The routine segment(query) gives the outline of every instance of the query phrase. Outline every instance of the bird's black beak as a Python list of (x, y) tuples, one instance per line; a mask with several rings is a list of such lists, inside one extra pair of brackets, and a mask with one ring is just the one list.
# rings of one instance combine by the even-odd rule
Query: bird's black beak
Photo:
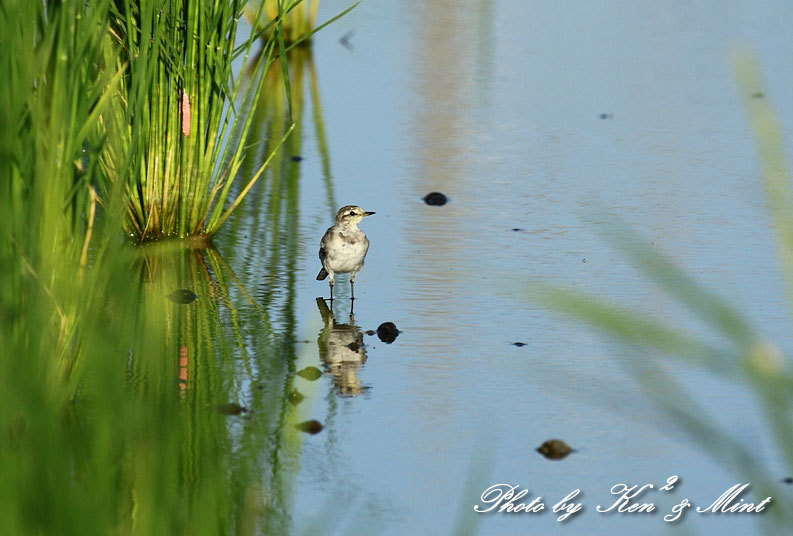
[(364, 212), (364, 216), (368, 216), (373, 215), (376, 213), (374, 212)]

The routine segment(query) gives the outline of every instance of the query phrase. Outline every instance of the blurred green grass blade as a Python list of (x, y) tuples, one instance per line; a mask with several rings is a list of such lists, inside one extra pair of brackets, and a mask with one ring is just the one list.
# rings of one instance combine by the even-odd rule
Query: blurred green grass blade
[(114, 92), (117, 90), (121, 77), (125, 74), (125, 70), (122, 68), (116, 72), (108, 82), (106, 87), (101, 91), (101, 96), (94, 105), (92, 112), (86, 119), (77, 134), (75, 140), (77, 143), (82, 144), (91, 130), (96, 129), (97, 122), (102, 114), (106, 111), (106, 107), (111, 99), (117, 96)]
[(755, 342), (756, 336), (752, 328), (733, 307), (720, 297), (708, 290), (678, 267), (647, 244), (638, 234), (618, 219), (615, 223), (609, 224), (602, 233), (609, 242), (634, 264), (642, 273), (651, 277), (653, 281), (693, 312), (704, 322), (711, 325), (729, 339), (739, 348), (748, 348)]
[(320, 97), (315, 66), (312, 58), (309, 58), (309, 76), (310, 92), (312, 108), (312, 117), (315, 131), (316, 141), (321, 161), (322, 177), (325, 188), (327, 205), (331, 221), (334, 217), (338, 206), (336, 201), (331, 170), (330, 154), (328, 146), (322, 111), (322, 103)]
[(286, 95), (287, 109), (287, 115), (289, 123), (293, 123), (292, 112), (292, 94), (289, 76), (285, 44), (284, 35), (284, 15), (283, 0), (277, 0), (278, 12), (278, 22), (275, 28), (275, 34), (277, 38), (280, 62)]
[[(753, 54), (746, 49), (734, 53), (731, 59), (741, 98), (744, 104), (757, 149), (758, 158), (763, 177), (767, 200), (784, 280), (788, 307), (793, 306), (793, 194), (781, 126), (767, 96), (757, 60)], [(790, 415), (792, 391), (788, 365), (784, 370), (776, 370), (784, 362), (780, 354), (766, 345), (758, 347), (755, 352), (747, 356), (748, 371), (755, 383), (756, 390), (763, 398), (767, 418), (788, 461), (793, 465), (793, 426)], [(793, 313), (789, 308), (788, 314)], [(753, 365), (759, 363), (759, 367)]]
[(777, 523), (790, 523), (793, 519), (790, 509), (791, 501), (780, 494), (781, 490), (777, 483), (779, 479), (771, 476), (766, 468), (758, 460), (758, 452), (750, 450), (757, 445), (753, 442), (741, 442), (718, 426), (713, 416), (709, 415), (702, 406), (694, 401), (673, 376), (664, 370), (652, 359), (628, 359), (624, 361), (632, 372), (632, 376), (641, 384), (644, 390), (669, 417), (671, 423), (681, 428), (716, 460), (727, 465), (752, 484), (752, 491), (755, 497), (761, 500), (767, 496), (773, 496), (779, 507), (769, 509)]
[(764, 87), (756, 58), (749, 51), (743, 50), (732, 54), (732, 64), (738, 84), (741, 99), (745, 106), (749, 122), (756, 144), (758, 156), (767, 196), (767, 200), (777, 244), (787, 295), (787, 303), (793, 307), (793, 194), (782, 131)]
[(537, 295), (547, 306), (583, 321), (625, 343), (649, 347), (676, 356), (681, 356), (689, 360), (722, 372), (731, 371), (719, 356), (721, 352), (707, 344), (691, 337), (670, 326), (664, 325), (659, 319), (628, 309), (618, 307), (610, 303), (579, 292), (548, 286), (541, 286), (536, 289)]

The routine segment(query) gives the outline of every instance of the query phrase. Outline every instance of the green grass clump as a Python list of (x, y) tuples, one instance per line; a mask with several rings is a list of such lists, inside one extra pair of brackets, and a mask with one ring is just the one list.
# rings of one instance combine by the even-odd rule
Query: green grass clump
[[(251, 52), (259, 42), (252, 31), (237, 47), (239, 22), (245, 2), (241, 0), (224, 2), (118, 2), (112, 9), (112, 31), (120, 51), (118, 70), (124, 71), (115, 105), (103, 120), (107, 143), (102, 156), (102, 166), (110, 184), (125, 180), (126, 173), (132, 174), (126, 186), (129, 201), (128, 230), (137, 240), (212, 235), (239, 203), (247, 190), (231, 202), (227, 201), (245, 152), (245, 143), (263, 84), (263, 75), (278, 49), (279, 25), (273, 25), (273, 34), (258, 55)], [(235, 60), (246, 64), (253, 55), (254, 62), (246, 71), (235, 66)]]

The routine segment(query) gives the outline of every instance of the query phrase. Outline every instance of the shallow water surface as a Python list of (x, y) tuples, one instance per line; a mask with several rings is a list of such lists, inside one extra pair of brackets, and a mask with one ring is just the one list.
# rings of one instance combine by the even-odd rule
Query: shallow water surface
[[(793, 9), (787, 2), (701, 4), (610, 1), (556, 5), (536, 1), (399, 2), (369, 1), (318, 34), (304, 84), (294, 158), (282, 164), (281, 183), (258, 184), (249, 203), (215, 242), (257, 307), (239, 297), (240, 321), (256, 327), (263, 307), (297, 371), (311, 366), (324, 372), (319, 379), (295, 378), (300, 418), (321, 422), (325, 429), (303, 437), (291, 490), (292, 529), (331, 534), (443, 534), (475, 522), (478, 534), (561, 534), (666, 533), (663, 515), (685, 497), (704, 506), (740, 479), (703, 451), (657, 409), (621, 363), (652, 358), (619, 346), (530, 300), (531, 283), (550, 282), (572, 286), (660, 316), (707, 339), (715, 337), (631, 267), (598, 230), (616, 214), (687, 271), (742, 311), (761, 334), (790, 351), (790, 332), (754, 148), (728, 60), (737, 43), (755, 49), (767, 78), (767, 93), (785, 126), (793, 125), (793, 103), (784, 97), (793, 84), (788, 27)], [(753, 455), (784, 477), (785, 468), (761, 421), (758, 406), (747, 394), (702, 370), (673, 362), (666, 367), (721, 426), (755, 448)], [(316, 282), (318, 242), (337, 207), (350, 203), (378, 213), (361, 224), (372, 242), (365, 267), (357, 278), (354, 316), (350, 316), (346, 278), (340, 278), (332, 311), (315, 298), (329, 294), (326, 282)], [(483, 489), (497, 483), (518, 484), (550, 504), (538, 514), (473, 514)], [(600, 514), (594, 507), (615, 502), (608, 490), (616, 483), (663, 485), (672, 474), (681, 476), (675, 491), (647, 493), (659, 510), (649, 514)], [(758, 515), (689, 515), (679, 527), (699, 533), (743, 534), (757, 529)], [(582, 490), (583, 510), (560, 525), (548, 508), (575, 488)], [(563, 460), (547, 460), (534, 450), (552, 437), (565, 440), (576, 450)], [(402, 332), (388, 345), (372, 332), (389, 320)], [(432, 190), (449, 196), (446, 206), (428, 206), (421, 199)], [(344, 5), (323, 1), (321, 13), (329, 17)], [(337, 41), (351, 30), (350, 49)]]

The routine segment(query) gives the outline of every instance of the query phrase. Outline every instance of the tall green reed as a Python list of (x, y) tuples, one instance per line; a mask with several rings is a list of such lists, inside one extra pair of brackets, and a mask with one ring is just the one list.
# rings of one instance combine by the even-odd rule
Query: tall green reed
[[(727, 381), (747, 388), (760, 403), (765, 421), (788, 470), (793, 474), (793, 371), (789, 360), (774, 343), (763, 339), (738, 310), (696, 281), (651, 247), (624, 224), (613, 224), (606, 236), (627, 259), (669, 296), (718, 334), (718, 340), (705, 340), (661, 318), (648, 315), (575, 291), (558, 288), (542, 288), (539, 295), (549, 307), (569, 315), (609, 335), (626, 346), (644, 349), (640, 358), (624, 360), (624, 364), (633, 377), (676, 424), (717, 460), (751, 482), (757, 497), (773, 496), (775, 503), (763, 520), (777, 530), (793, 522), (793, 504), (780, 485), (783, 475), (771, 473), (768, 466), (756, 458), (755, 445), (735, 436), (716, 423), (666, 367), (664, 361), (669, 358), (704, 368)], [(789, 301), (793, 307), (793, 195), (781, 130), (770, 105), (765, 97), (757, 62), (750, 53), (735, 54), (733, 65), (756, 143)]]
[(113, 185), (129, 170), (132, 176), (126, 188), (129, 197), (128, 230), (139, 241), (166, 237), (211, 236), (239, 203), (247, 190), (227, 204), (230, 189), (237, 176), (256, 104), (263, 87), (263, 73), (276, 55), (284, 52), (279, 38), (280, 24), (273, 24), (273, 34), (246, 73), (239, 67), (251, 59), (254, 45), (259, 42), (254, 31), (242, 38), (238, 37), (239, 22), (245, 2), (241, 0), (208, 3), (196, 0), (185, 2), (134, 2), (117, 1), (112, 10), (113, 33), (122, 51), (118, 67), (125, 72), (113, 112), (102, 119), (107, 132), (107, 144), (102, 156), (103, 169)]

